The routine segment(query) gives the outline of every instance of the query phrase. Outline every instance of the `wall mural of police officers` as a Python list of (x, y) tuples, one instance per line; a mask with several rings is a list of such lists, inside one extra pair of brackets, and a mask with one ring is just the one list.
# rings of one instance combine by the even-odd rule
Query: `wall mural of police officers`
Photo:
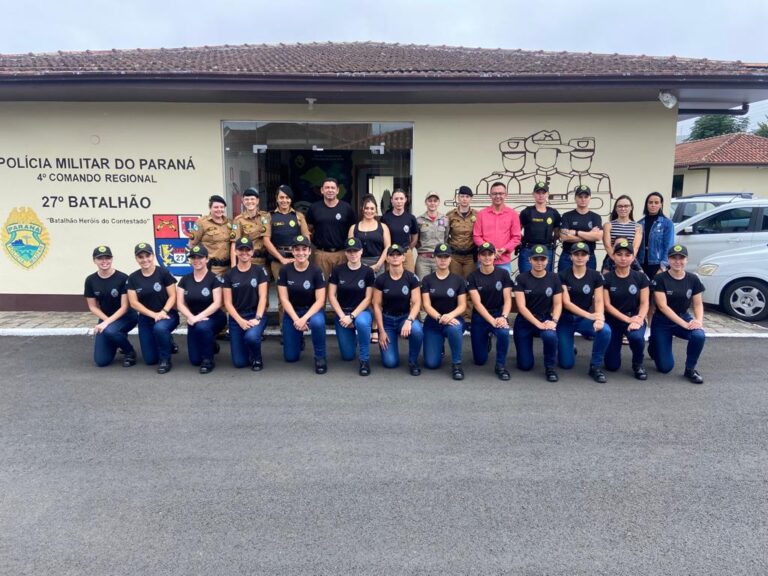
[[(507, 202), (509, 206), (520, 212), (528, 203), (534, 186), (537, 182), (546, 182), (549, 189), (549, 205), (562, 213), (575, 208), (574, 190), (581, 185), (588, 186), (592, 192), (589, 208), (606, 220), (610, 214), (612, 194), (610, 177), (606, 174), (593, 171), (592, 166), (596, 148), (596, 139), (591, 136), (582, 136), (569, 139), (567, 144), (563, 142), (560, 132), (556, 130), (541, 130), (528, 136), (513, 136), (499, 143), (502, 167), (481, 178), (476, 186), (470, 206), (480, 209), (491, 204), (490, 187), (494, 182), (500, 181), (506, 185), (508, 192)], [(445, 206), (457, 206), (459, 200), (455, 197), (445, 201)]]

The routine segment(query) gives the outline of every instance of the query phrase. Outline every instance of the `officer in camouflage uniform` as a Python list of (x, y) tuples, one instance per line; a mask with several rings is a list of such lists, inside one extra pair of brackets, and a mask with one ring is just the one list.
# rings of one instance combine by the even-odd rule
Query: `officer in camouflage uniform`
[(416, 275), (421, 279), (436, 271), (437, 267), (434, 258), (434, 250), (439, 244), (447, 243), (448, 235), (447, 219), (444, 215), (438, 212), (440, 201), (439, 195), (434, 192), (429, 192), (425, 201), (427, 211), (416, 219), (419, 227), (419, 236), (417, 246)]
[[(245, 209), (234, 220), (233, 225), (234, 241), (242, 237), (248, 237), (253, 242), (254, 253), (252, 259), (252, 263), (259, 266), (265, 267), (267, 253), (263, 239), (270, 227), (270, 216), (268, 212), (259, 210), (259, 191), (254, 188), (249, 188), (244, 192), (242, 201)], [(231, 248), (231, 257), (232, 267), (236, 265), (235, 243)]]
[(220, 276), (230, 269), (231, 260), (230, 251), (231, 242), (234, 238), (234, 231), (232, 223), (226, 215), (226, 201), (220, 195), (212, 195), (209, 199), (210, 214), (198, 219), (194, 227), (193, 233), (189, 241), (190, 248), (200, 244), (206, 247), (209, 254), (209, 267), (213, 273)]
[[(477, 249), (473, 239), (474, 225), (477, 219), (477, 212), (469, 206), (473, 195), (472, 189), (467, 186), (460, 186), (457, 192), (457, 206), (447, 214), (448, 228), (448, 244), (453, 252), (450, 267), (450, 272), (457, 275), (466, 280), (472, 272), (476, 270)], [(468, 298), (464, 315), (465, 324), (468, 329), (471, 318), (472, 308)]]

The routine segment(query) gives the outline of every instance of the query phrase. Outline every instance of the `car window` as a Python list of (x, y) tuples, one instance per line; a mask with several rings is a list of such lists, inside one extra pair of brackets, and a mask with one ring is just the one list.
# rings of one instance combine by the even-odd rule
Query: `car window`
[(687, 219), (692, 217), (717, 206), (721, 204), (719, 203), (710, 202), (706, 201), (700, 202), (691, 202), (683, 204), (683, 219)]
[(702, 220), (693, 225), (693, 234), (710, 234), (729, 233), (748, 232), (750, 222), (752, 215), (752, 208), (742, 207), (725, 210)]
[(768, 209), (764, 209), (762, 218), (761, 225), (758, 229), (763, 232), (768, 231)]

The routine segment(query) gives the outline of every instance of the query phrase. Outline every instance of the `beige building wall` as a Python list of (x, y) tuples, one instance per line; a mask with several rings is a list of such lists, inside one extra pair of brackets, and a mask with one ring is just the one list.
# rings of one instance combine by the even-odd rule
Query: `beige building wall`
[[(4, 230), (15, 228), (36, 216), (43, 228), (37, 235), (46, 241), (43, 257), (27, 268), (11, 257), (6, 246), (0, 260), (1, 294), (82, 294), (83, 278), (94, 270), (90, 255), (94, 245), (109, 243), (115, 254), (115, 266), (129, 273), (136, 268), (131, 247), (139, 241), (153, 242), (152, 214), (205, 214), (208, 195), (225, 192), (221, 124), (225, 120), (333, 121), (405, 121), (414, 123), (413, 183), (414, 211), (418, 212), (428, 189), (439, 190), (447, 200), (461, 183), (474, 186), (484, 177), (503, 169), (498, 143), (513, 137), (527, 137), (542, 130), (557, 130), (565, 144), (571, 139), (593, 137), (596, 145), (589, 172), (609, 175), (612, 194), (630, 193), (641, 213), (642, 198), (653, 189), (669, 195), (674, 156), (676, 115), (655, 103), (562, 104), (514, 105), (316, 106), (313, 112), (303, 106), (137, 103), (1, 103), (0, 108), (0, 179), (0, 213)], [(532, 180), (525, 182), (520, 203), (529, 203)], [(567, 171), (568, 154), (557, 159), (561, 171)], [(69, 182), (64, 179), (90, 177), (100, 182)], [(121, 178), (144, 178), (146, 182), (120, 182)]]
[[(711, 167), (707, 169), (683, 170), (676, 170), (675, 175), (681, 174), (684, 176), (683, 183), (683, 195), (699, 194), (721, 192), (751, 192), (757, 197), (768, 197), (768, 166), (728, 166), (724, 167)], [(709, 171), (709, 183), (707, 187), (707, 171)]]

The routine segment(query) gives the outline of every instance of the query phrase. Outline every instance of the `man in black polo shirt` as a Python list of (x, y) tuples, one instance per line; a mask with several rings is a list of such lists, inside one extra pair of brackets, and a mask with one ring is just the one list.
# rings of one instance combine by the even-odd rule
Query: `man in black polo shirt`
[(307, 222), (312, 232), (311, 237), (315, 248), (314, 253), (315, 263), (322, 271), (326, 279), (330, 277), (331, 272), (335, 266), (345, 263), (346, 259), (344, 250), (349, 228), (357, 222), (356, 214), (349, 203), (338, 199), (338, 181), (333, 178), (327, 178), (323, 181), (321, 189), (323, 200), (317, 201), (312, 204), (306, 215)]
[(561, 223), (561, 216), (557, 210), (548, 206), (549, 194), (549, 185), (544, 181), (535, 183), (533, 192), (534, 204), (523, 209), (520, 215), (520, 219), (522, 230), (522, 241), (518, 261), (519, 272), (527, 272), (531, 270), (529, 259), (531, 255), (531, 248), (536, 245), (543, 245), (547, 250), (547, 272), (553, 272), (554, 248), (556, 240), (559, 236), (559, 230)]

